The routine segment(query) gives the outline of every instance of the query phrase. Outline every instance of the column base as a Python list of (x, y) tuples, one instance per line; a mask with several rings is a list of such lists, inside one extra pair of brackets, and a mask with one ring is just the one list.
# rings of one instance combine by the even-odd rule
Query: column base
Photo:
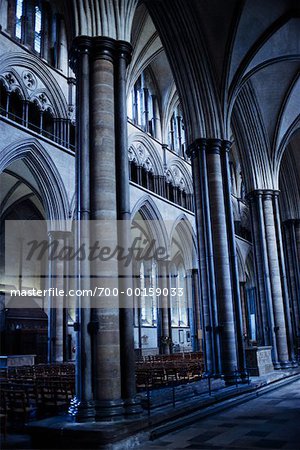
[(237, 372), (233, 371), (234, 372), (229, 372), (224, 374), (223, 378), (226, 386), (236, 385), (237, 380), (237, 376), (238, 376)]
[(284, 369), (292, 368), (292, 362), (290, 361), (281, 361), (280, 364), (281, 368)]
[(125, 417), (130, 418), (133, 416), (137, 417), (141, 417), (142, 416), (144, 411), (141, 405), (141, 402), (139, 398), (136, 397), (134, 398), (124, 400)]
[(120, 398), (116, 400), (99, 400), (95, 401), (95, 409), (96, 413), (95, 416), (95, 420), (100, 422), (107, 421), (119, 421), (124, 419), (125, 415), (124, 402)]
[(243, 369), (239, 372), (239, 376), (242, 384), (248, 384), (249, 382), (250, 376), (248, 372), (244, 369)]
[(91, 422), (95, 420), (95, 405), (94, 401), (81, 401), (75, 397), (71, 400), (68, 412), (73, 421), (81, 423), (86, 422)]
[(276, 361), (273, 361), (273, 365), (275, 370), (278, 370), (282, 368), (280, 362)]
[(297, 368), (299, 366), (298, 361), (294, 360), (292, 360), (292, 368)]

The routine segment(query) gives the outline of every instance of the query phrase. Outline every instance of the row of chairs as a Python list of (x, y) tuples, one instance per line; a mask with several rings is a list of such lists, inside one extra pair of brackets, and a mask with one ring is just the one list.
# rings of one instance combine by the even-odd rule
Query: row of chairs
[(46, 376), (62, 376), (66, 375), (73, 376), (75, 375), (75, 365), (70, 363), (66, 363), (62, 364), (42, 364), (31, 366), (9, 367), (3, 372), (2, 370), (1, 377), (14, 378), (34, 378)]
[(136, 381), (137, 389), (140, 391), (151, 388), (157, 388), (176, 385), (194, 381), (198, 381), (203, 378), (204, 368), (202, 362), (198, 361), (182, 363), (182, 361), (178, 364), (170, 362), (163, 365), (154, 364), (150, 366), (138, 367), (136, 369)]
[(178, 353), (166, 354), (161, 354), (151, 355), (141, 356), (137, 359), (137, 363), (145, 363), (162, 362), (166, 361), (197, 360), (203, 360), (203, 353), (201, 352), (182, 352)]
[(6, 415), (8, 422), (19, 422), (24, 423), (32, 418), (39, 417), (43, 417), (59, 413), (66, 410), (75, 393), (74, 382), (66, 379), (57, 380), (49, 379), (47, 380), (40, 380), (28, 381), (21, 383), (20, 381), (3, 383), (1, 385), (1, 409), (0, 413)]

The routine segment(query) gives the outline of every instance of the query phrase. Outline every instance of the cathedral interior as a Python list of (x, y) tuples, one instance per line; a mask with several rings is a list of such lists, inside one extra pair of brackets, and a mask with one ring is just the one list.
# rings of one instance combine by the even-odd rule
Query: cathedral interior
[[(210, 407), (225, 408), (224, 403), (245, 401), (265, 389), (287, 389), (299, 381), (300, 343), (300, 2), (296, 0), (0, 0), (0, 324), (1, 342), (0, 365), (1, 397), (0, 418), (3, 448), (146, 448), (151, 439), (158, 449), (168, 445), (155, 439), (194, 421)], [(297, 450), (299, 443), (263, 438), (260, 443), (223, 445), (220, 439), (207, 444), (204, 439), (217, 439), (209, 422), (196, 444), (174, 439), (169, 448), (287, 448)], [(297, 388), (289, 388), (299, 405), (293, 410), (292, 399), (276, 423), (300, 411)], [(28, 254), (28, 240), (43, 236), (44, 248), (40, 245)], [(256, 408), (272, 412), (267, 393)], [(11, 440), (18, 435), (27, 436), (26, 444)], [(112, 249), (111, 255), (105, 259), (107, 249)], [(90, 248), (89, 256), (82, 249)]]

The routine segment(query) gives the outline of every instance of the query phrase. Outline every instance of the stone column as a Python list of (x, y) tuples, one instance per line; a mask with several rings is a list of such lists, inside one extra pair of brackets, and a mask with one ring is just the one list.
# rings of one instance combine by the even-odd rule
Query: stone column
[(286, 249), (286, 256), (287, 262), (289, 283), (290, 287), (291, 302), (292, 317), (293, 319), (294, 333), (296, 337), (299, 336), (300, 330), (300, 317), (299, 312), (300, 292), (297, 274), (297, 246), (296, 242), (295, 221), (293, 220), (289, 220), (284, 223), (284, 230)]
[[(66, 360), (65, 335), (65, 317), (66, 313), (65, 296), (64, 294), (60, 295), (59, 292), (65, 292), (65, 262), (57, 257), (49, 260), (49, 283), (48, 287), (49, 291), (48, 304), (48, 363), (61, 363)], [(50, 231), (49, 234), (50, 256), (53, 249), (56, 249), (54, 254), (59, 254), (65, 244), (65, 240), (68, 234), (58, 231)]]
[(187, 155), (191, 157), (194, 191), (195, 214), (197, 233), (197, 237), (199, 276), (199, 283), (201, 286), (201, 301), (203, 313), (203, 334), (205, 351), (204, 353), (206, 372), (215, 374), (220, 373), (220, 367), (218, 337), (215, 333), (215, 328), (217, 324), (217, 314), (215, 285), (212, 243), (208, 190), (206, 166), (206, 157), (205, 150), (207, 142), (203, 139), (197, 141), (189, 147)]
[(299, 219), (295, 221), (295, 228), (296, 246), (298, 263), (300, 266), (300, 221)]
[[(120, 248), (129, 249), (132, 242), (130, 228), (131, 223), (130, 202), (129, 168), (128, 159), (128, 144), (126, 90), (126, 68), (131, 58), (132, 47), (129, 43), (121, 41), (117, 41), (117, 48), (115, 70), (115, 125), (116, 147), (116, 172), (117, 194), (118, 241)], [(125, 263), (119, 260), (119, 292), (125, 294), (120, 294), (120, 338), (121, 360), (122, 396), (125, 405), (126, 413), (132, 415), (142, 411), (136, 398), (135, 362), (134, 343), (134, 330), (133, 326), (134, 322), (133, 311), (134, 311), (133, 298), (127, 295), (128, 290), (133, 288), (133, 284), (132, 261)]]
[[(77, 141), (75, 157), (76, 169), (76, 207), (75, 242), (76, 249), (84, 244), (88, 247), (90, 243), (89, 224), (91, 215), (90, 184), (90, 118), (90, 97), (91, 93), (90, 78), (90, 68), (91, 39), (82, 37), (74, 41), (72, 52), (72, 65), (77, 78), (76, 101)], [(92, 350), (91, 333), (93, 329), (91, 319), (91, 298), (76, 297), (76, 322), (73, 327), (76, 332), (76, 394), (69, 408), (69, 414), (78, 422), (94, 421), (95, 415), (92, 381)], [(76, 261), (76, 277), (76, 289), (90, 289), (90, 269), (88, 260)]]
[(161, 318), (161, 348), (163, 354), (170, 354), (170, 345), (167, 343), (166, 338), (171, 338), (170, 321), (170, 309), (169, 286), (169, 280), (168, 263), (163, 261), (159, 261), (160, 283), (160, 287), (162, 291), (162, 294), (160, 298)]
[(231, 180), (229, 162), (229, 153), (231, 145), (231, 142), (227, 141), (223, 141), (221, 156), (222, 161), (223, 177), (224, 191), (225, 207), (229, 244), (229, 253), (230, 263), (233, 294), (236, 326), (238, 353), (238, 369), (242, 379), (246, 380), (247, 376), (246, 371), (246, 360), (243, 335), (243, 325), (242, 308), (240, 291), (238, 267), (237, 254), (234, 225), (231, 194)]
[[(217, 139), (199, 139), (188, 149), (192, 159), (198, 241), (200, 260), (200, 269), (207, 281), (208, 297), (208, 302), (203, 302), (204, 312), (204, 318), (209, 317), (210, 324), (205, 323), (205, 332), (212, 330), (211, 338), (212, 342), (211, 348), (214, 361), (214, 369), (217, 373), (221, 370), (225, 377), (226, 383), (230, 384), (234, 382), (238, 362), (236, 340), (231, 277), (228, 246), (228, 233), (226, 219), (223, 174), (221, 160), (221, 151), (222, 141)], [(200, 259), (204, 251), (205, 265)], [(209, 354), (209, 347), (206, 346), (206, 354)]]
[(265, 225), (265, 235), (268, 259), (272, 298), (274, 317), (274, 328), (277, 346), (278, 358), (281, 367), (284, 368), (290, 366), (286, 331), (285, 318), (281, 280), (276, 232), (273, 204), (273, 191), (264, 191), (263, 198), (263, 210)]
[[(93, 230), (92, 239), (98, 242), (100, 248), (116, 249), (118, 245), (116, 190), (115, 117), (115, 67), (117, 44), (114, 39), (103, 37), (95, 37), (89, 39), (91, 47), (90, 58), (90, 152), (89, 156), (90, 166), (90, 193), (91, 219), (93, 223)], [(108, 258), (96, 258), (91, 265), (91, 273), (93, 290), (99, 287), (107, 289), (108, 294), (97, 298), (94, 305), (93, 315), (95, 328), (93, 374), (93, 384), (96, 413), (96, 420), (104, 421), (119, 419), (124, 413), (121, 385), (119, 314), (119, 298), (111, 293), (118, 285), (118, 262), (116, 256)]]
[(274, 191), (274, 198), (273, 202), (275, 221), (275, 225), (277, 238), (278, 250), (279, 263), (281, 279), (282, 286), (283, 302), (285, 317), (286, 330), (287, 336), (287, 340), (289, 352), (289, 361), (291, 361), (293, 367), (297, 367), (297, 364), (295, 354), (295, 345), (292, 324), (292, 317), (290, 306), (290, 302), (289, 295), (286, 272), (286, 267), (283, 246), (280, 215), (279, 208), (279, 203), (278, 199), (279, 195), (279, 191)]
[(192, 298), (194, 302), (195, 308), (195, 337), (197, 345), (197, 351), (204, 351), (205, 345), (203, 341), (203, 314), (201, 310), (200, 300), (201, 294), (199, 285), (198, 270), (196, 269), (192, 269), (192, 291), (193, 293)]
[[(264, 232), (264, 225), (260, 223), (263, 218), (258, 209), (261, 208), (261, 198), (259, 201), (259, 192), (249, 194), (248, 198), (250, 206), (250, 211), (252, 231), (253, 248), (256, 277), (257, 292), (259, 300), (256, 304), (259, 306), (262, 325), (262, 340), (261, 344), (266, 346), (271, 345), (273, 333), (271, 330), (269, 309), (269, 305), (271, 301), (271, 292), (268, 268), (266, 256), (261, 237)], [(274, 354), (274, 347), (273, 352)]]
[(228, 232), (226, 224), (225, 202), (223, 186), (221, 159), (220, 155), (222, 142), (217, 139), (211, 139), (207, 141), (206, 154), (207, 152), (207, 172), (209, 192), (212, 233), (213, 237), (214, 267), (215, 269), (219, 324), (221, 337), (221, 349), (222, 369), (227, 383), (232, 383), (234, 380), (233, 376), (238, 364), (237, 358), (236, 335), (232, 289), (228, 245)]

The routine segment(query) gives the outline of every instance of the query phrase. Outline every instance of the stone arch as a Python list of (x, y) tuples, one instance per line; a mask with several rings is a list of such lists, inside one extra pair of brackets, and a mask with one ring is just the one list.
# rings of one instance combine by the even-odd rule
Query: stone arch
[(168, 235), (164, 221), (160, 213), (158, 208), (150, 196), (146, 195), (139, 200), (134, 207), (131, 214), (132, 220), (134, 219), (136, 213), (140, 212), (144, 220), (148, 222), (149, 228), (151, 233), (153, 237), (156, 241), (158, 246), (164, 247), (165, 249), (169, 250), (169, 242)]
[(186, 166), (181, 160), (177, 158), (173, 158), (172, 160), (168, 162), (168, 169), (171, 173), (173, 182), (174, 182), (174, 186), (179, 186), (180, 188), (180, 181), (179, 179), (179, 184), (174, 173), (171, 168), (173, 167), (176, 168), (183, 177), (186, 192), (188, 193), (192, 193), (193, 191), (193, 185), (191, 173), (188, 170)]
[(196, 244), (196, 238), (195, 233), (190, 222), (185, 214), (180, 214), (176, 219), (173, 225), (170, 235), (170, 245), (171, 247), (173, 237), (176, 230), (181, 240), (180, 242), (182, 246), (184, 263), (187, 270), (197, 267)]
[[(164, 175), (163, 165), (162, 161), (157, 150), (155, 146), (148, 137), (143, 134), (145, 133), (135, 133), (130, 135), (129, 136), (128, 141), (129, 149), (131, 149), (135, 155), (136, 158), (139, 165), (143, 165), (147, 158), (147, 152), (150, 156), (152, 165), (153, 165), (154, 173), (156, 175)], [(144, 155), (140, 154), (139, 147), (140, 145), (141, 150), (144, 151)]]
[(46, 214), (46, 219), (49, 220), (52, 226), (58, 221), (55, 227), (63, 228), (65, 225), (60, 221), (66, 221), (69, 216), (69, 209), (68, 200), (64, 184), (58, 171), (54, 163), (38, 140), (33, 138), (16, 142), (3, 149), (0, 154), (0, 173), (4, 171), (14, 161), (22, 159), (35, 178), (39, 187)]
[[(18, 52), (14, 53), (5, 53), (0, 59), (0, 73), (11, 72), (16, 73), (16, 67), (20, 67), (24, 69), (24, 74), (23, 79), (27, 73), (31, 74), (35, 78), (40, 79), (45, 88), (43, 91), (46, 93), (53, 108), (55, 115), (58, 117), (67, 119), (67, 102), (59, 84), (55, 79), (51, 73), (45, 66), (46, 65), (40, 63), (39, 58), (33, 55)], [(18, 81), (26, 97), (29, 96), (25, 94), (26, 88), (25, 81), (18, 75)]]

